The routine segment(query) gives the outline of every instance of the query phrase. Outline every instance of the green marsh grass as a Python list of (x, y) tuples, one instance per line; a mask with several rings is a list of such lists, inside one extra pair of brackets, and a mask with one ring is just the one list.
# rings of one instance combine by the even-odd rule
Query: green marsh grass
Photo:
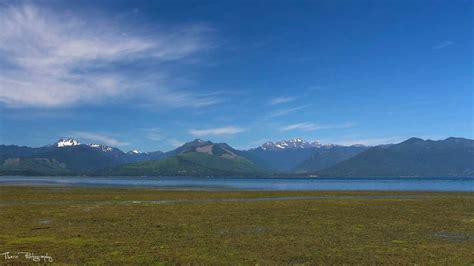
[[(172, 191), (148, 189), (110, 189), (0, 187), (0, 253), (26, 251), (41, 254), (48, 253), (58, 264), (161, 264), (192, 263), (205, 264), (216, 263), (273, 265), (278, 264), (336, 264), (471, 265), (474, 261), (474, 193), (370, 192), (262, 192)], [(249, 201), (241, 202), (203, 201), (209, 199), (228, 199), (282, 197), (299, 197), (304, 196), (321, 196), (325, 199), (297, 200)], [(339, 196), (365, 196), (361, 198), (336, 198)], [(155, 203), (161, 200), (177, 200), (167, 203)], [(387, 196), (384, 198), (363, 198), (368, 196)]]

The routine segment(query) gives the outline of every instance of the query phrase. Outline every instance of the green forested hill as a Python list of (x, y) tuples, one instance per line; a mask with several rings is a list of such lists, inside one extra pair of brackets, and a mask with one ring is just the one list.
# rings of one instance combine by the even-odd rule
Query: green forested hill
[(258, 175), (264, 172), (252, 162), (246, 158), (242, 156), (235, 150), (225, 143), (213, 143), (209, 141), (195, 140), (165, 154), (166, 158), (161, 160), (147, 161), (132, 163), (98, 172), (107, 175), (139, 175), (162, 176), (210, 176), (249, 175)]
[(0, 164), (0, 173), (3, 175), (52, 175), (71, 174), (72, 172), (66, 168), (65, 164), (53, 159), (43, 158), (9, 158)]
[(263, 172), (251, 162), (243, 158), (228, 158), (197, 152), (189, 152), (166, 158), (161, 160), (153, 161), (145, 161), (128, 164), (114, 168), (101, 171), (101, 174), (112, 175), (138, 175), (161, 176), (211, 176), (222, 175), (226, 176), (231, 175), (255, 175)]

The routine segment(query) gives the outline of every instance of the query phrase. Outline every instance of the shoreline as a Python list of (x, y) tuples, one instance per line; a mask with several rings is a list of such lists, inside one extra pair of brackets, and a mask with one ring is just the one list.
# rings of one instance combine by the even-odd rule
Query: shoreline
[(260, 192), (265, 193), (290, 193), (345, 193), (449, 193), (468, 193), (474, 194), (474, 191), (452, 190), (447, 191), (435, 190), (358, 190), (354, 189), (328, 190), (323, 189), (317, 190), (273, 190), (251, 189), (241, 189), (219, 188), (207, 188), (185, 187), (160, 187), (138, 186), (109, 186), (103, 185), (97, 186), (93, 185), (89, 186), (72, 186), (57, 184), (58, 185), (26, 184), (0, 184), (0, 190), (3, 188), (27, 188), (40, 189), (44, 188), (55, 189), (61, 189), (94, 190), (135, 190), (152, 191), (175, 192), (224, 192), (222, 193), (231, 192), (252, 192), (256, 193)]
[(169, 176), (163, 175), (151, 176), (143, 175), (145, 176), (135, 175), (81, 175), (73, 174), (71, 175), (0, 175), (0, 179), (4, 177), (33, 177), (42, 178), (46, 177), (69, 178), (131, 178), (135, 177), (142, 178), (204, 178), (235, 179), (379, 179), (435, 179), (454, 179), (458, 178), (465, 179), (471, 178), (474, 179), (474, 176), (324, 176), (302, 175), (282, 174), (255, 176), (186, 176)]
[(426, 178), (304, 178), (252, 178), (230, 177), (213, 178), (193, 177), (97, 177), (22, 177), (11, 176), (0, 178), (0, 186), (49, 187), (107, 188), (109, 189), (120, 188), (155, 189), (181, 191), (294, 191), (378, 191), (439, 192), (474, 192), (474, 178), (464, 177), (448, 178), (450, 177)]

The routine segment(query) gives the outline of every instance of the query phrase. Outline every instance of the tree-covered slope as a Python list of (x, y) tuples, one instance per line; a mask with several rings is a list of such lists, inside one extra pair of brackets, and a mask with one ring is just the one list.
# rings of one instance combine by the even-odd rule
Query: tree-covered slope
[(3, 175), (53, 175), (70, 174), (73, 172), (66, 168), (65, 164), (53, 159), (43, 158), (10, 158), (3, 161), (0, 165), (0, 173)]
[(115, 166), (129, 162), (127, 155), (118, 149), (112, 148), (108, 151), (104, 152), (103, 150), (85, 145), (78, 145), (76, 146), (64, 147), (53, 149), (47, 152), (42, 153), (34, 156), (40, 156), (43, 158), (53, 159), (64, 163), (69, 169), (77, 171), (84, 171), (95, 170), (107, 167)]
[(111, 175), (135, 175), (158, 176), (219, 176), (242, 175), (255, 175), (263, 172), (251, 162), (243, 158), (227, 158), (208, 154), (200, 152), (188, 152), (155, 161), (145, 161), (128, 164), (114, 168), (104, 170), (99, 172), (100, 174)]
[[(63, 138), (56, 142), (56, 143), (36, 148), (12, 145), (0, 145), (0, 164), (8, 159), (21, 158), (28, 158), (32, 159), (39, 158), (54, 160), (64, 164), (66, 168), (78, 174), (82, 174), (90, 171), (102, 169), (108, 167), (112, 167), (128, 163), (139, 161), (160, 159), (163, 155), (161, 151), (141, 153), (137, 151), (125, 153), (119, 149), (101, 144), (80, 144), (77, 140), (70, 138)], [(0, 175), (5, 174), (0, 169)]]
[(242, 175), (257, 175), (264, 172), (251, 161), (240, 155), (240, 153), (225, 143), (214, 143), (197, 139), (181, 146), (174, 150), (164, 154), (164, 159), (158, 160), (137, 162), (103, 170), (98, 172), (99, 174), (110, 175), (136, 175), (159, 176), (219, 176)]

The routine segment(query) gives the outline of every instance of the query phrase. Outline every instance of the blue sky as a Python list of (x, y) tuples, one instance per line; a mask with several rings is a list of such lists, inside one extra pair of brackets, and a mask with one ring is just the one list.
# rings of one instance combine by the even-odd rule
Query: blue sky
[(168, 150), (196, 138), (228, 143), (234, 147), (243, 149), (257, 146), (266, 141), (300, 137), (310, 141), (345, 144), (363, 143), (371, 145), (396, 142), (414, 136), (437, 139), (453, 136), (473, 138), (473, 1), (187, 1), (0, 1), (0, 143), (42, 146), (69, 135), (85, 143), (105, 143), (125, 150), (138, 149), (145, 151)]

